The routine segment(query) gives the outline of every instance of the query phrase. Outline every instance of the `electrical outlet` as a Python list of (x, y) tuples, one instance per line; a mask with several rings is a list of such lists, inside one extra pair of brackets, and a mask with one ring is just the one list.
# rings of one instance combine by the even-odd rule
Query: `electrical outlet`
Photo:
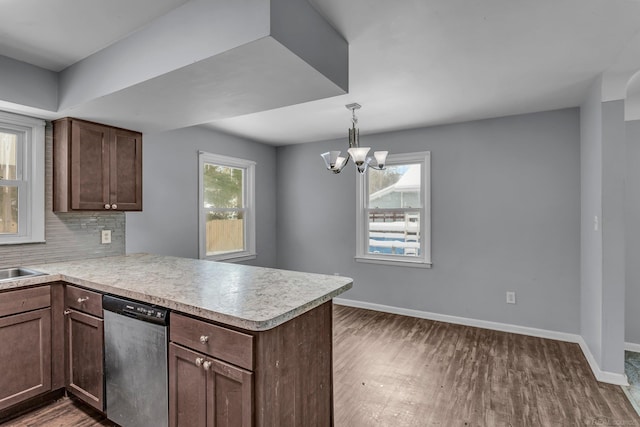
[(515, 291), (507, 291), (506, 294), (506, 303), (509, 304), (516, 304), (516, 295)]
[(101, 235), (101, 243), (104, 244), (110, 244), (111, 242), (111, 230), (102, 230)]

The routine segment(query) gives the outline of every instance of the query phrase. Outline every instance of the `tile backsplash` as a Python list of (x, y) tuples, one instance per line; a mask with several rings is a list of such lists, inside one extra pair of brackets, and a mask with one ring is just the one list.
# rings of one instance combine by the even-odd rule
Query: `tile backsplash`
[[(94, 258), (125, 254), (125, 216), (124, 212), (90, 212), (56, 213), (52, 212), (53, 141), (52, 124), (47, 122), (45, 136), (46, 152), (45, 166), (46, 172), (45, 229), (46, 243), (35, 244), (5, 245), (0, 245), (0, 267), (16, 266), (88, 258)], [(112, 244), (101, 244), (101, 232), (104, 228), (111, 230)]]

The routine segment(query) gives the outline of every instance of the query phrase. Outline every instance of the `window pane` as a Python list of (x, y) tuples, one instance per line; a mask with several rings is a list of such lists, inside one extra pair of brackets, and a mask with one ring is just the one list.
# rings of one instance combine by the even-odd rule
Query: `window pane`
[(17, 180), (17, 135), (13, 133), (9, 133), (5, 131), (0, 131), (0, 179), (11, 180)]
[(0, 234), (18, 234), (18, 187), (0, 186)]
[(244, 244), (244, 220), (242, 211), (228, 212), (213, 212), (211, 211), (207, 213), (206, 226), (206, 251), (207, 255), (216, 255), (225, 253), (242, 251), (245, 249)]
[(368, 253), (373, 254), (397, 255), (406, 256), (420, 256), (420, 216), (419, 212), (409, 212), (369, 211), (369, 242)]
[(243, 190), (244, 170), (240, 168), (236, 168), (216, 165), (212, 164), (205, 164), (203, 181), (204, 183), (204, 208), (243, 208)]
[(389, 165), (386, 169), (381, 171), (373, 169), (369, 169), (369, 174), (368, 178), (369, 186), (368, 206), (374, 208), (414, 208), (421, 207), (420, 195), (421, 179), (421, 164), (405, 164), (401, 165)]

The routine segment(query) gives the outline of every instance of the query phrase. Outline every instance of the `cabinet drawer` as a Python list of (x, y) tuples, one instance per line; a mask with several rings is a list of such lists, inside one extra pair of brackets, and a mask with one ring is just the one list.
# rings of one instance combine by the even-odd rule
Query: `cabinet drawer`
[(66, 307), (90, 314), (100, 318), (103, 318), (102, 307), (102, 296), (101, 294), (77, 287), (67, 285), (65, 293), (65, 303)]
[(2, 293), (0, 293), (0, 317), (47, 307), (51, 305), (50, 286), (42, 286), (39, 287), (23, 289)]
[(214, 325), (173, 312), (170, 319), (170, 340), (182, 345), (249, 370), (253, 370), (253, 336)]

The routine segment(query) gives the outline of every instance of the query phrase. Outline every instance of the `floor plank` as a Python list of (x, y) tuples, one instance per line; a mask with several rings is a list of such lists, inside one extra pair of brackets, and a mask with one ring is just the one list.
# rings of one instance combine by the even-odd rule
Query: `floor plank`
[[(335, 305), (334, 314), (334, 363), (335, 425), (341, 427), (390, 426), (394, 427), (433, 426), (571, 426), (595, 425), (640, 426), (640, 419), (619, 387), (596, 382), (578, 345), (569, 343), (407, 317)], [(2, 425), (6, 427), (60, 427), (64, 426), (93, 427), (114, 425), (92, 411), (84, 410), (69, 399), (63, 399), (36, 411)]]

